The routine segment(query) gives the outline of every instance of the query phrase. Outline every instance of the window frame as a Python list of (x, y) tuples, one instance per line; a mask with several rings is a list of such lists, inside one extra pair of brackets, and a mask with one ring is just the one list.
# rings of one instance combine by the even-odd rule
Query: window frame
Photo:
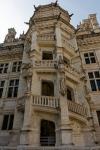
[[(0, 74), (4, 74), (8, 73), (9, 63), (0, 63), (0, 71), (1, 69)], [(3, 65), (3, 66), (2, 67), (2, 65)]]
[[(14, 113), (6, 113), (4, 114), (3, 115), (2, 123), (1, 130), (4, 131), (8, 131), (13, 130), (14, 120)], [(6, 128), (5, 125), (5, 117), (7, 117)], [(11, 124), (12, 121), (12, 126)], [(12, 119), (11, 117), (12, 115)]]
[[(4, 89), (5, 84), (5, 80), (1, 80), (0, 83), (0, 91), (2, 88), (2, 94), (0, 94), (0, 98), (2, 98)], [(1, 83), (2, 85), (2, 81), (3, 82), (4, 82), (2, 87)]]
[[(21, 70), (22, 61), (21, 60), (19, 61), (14, 61), (12, 65), (12, 71), (13, 73), (18, 72), (22, 71)], [(17, 64), (14, 64), (15, 63)], [(14, 69), (14, 70), (13, 71), (13, 69)]]
[[(17, 98), (18, 94), (19, 83), (19, 79), (10, 79), (8, 83), (7, 97), (8, 98)], [(12, 86), (11, 83), (13, 80), (14, 84)], [(15, 90), (16, 92), (16, 87), (17, 89), (17, 94), (16, 94)], [(16, 81), (18, 81), (18, 84), (16, 84)], [(13, 89), (12, 90), (12, 91), (9, 90)], [(11, 93), (10, 94), (10, 92), (11, 92)], [(15, 94), (15, 95), (14, 96), (14, 94)], [(9, 95), (10, 95), (10, 96), (9, 97)]]
[[(99, 83), (100, 82), (100, 71), (98, 70), (94, 70), (96, 71), (88, 72), (88, 76), (91, 89), (93, 92), (98, 91), (100, 91), (100, 87), (98, 83)], [(97, 71), (99, 74), (99, 76), (97, 78), (96, 75)], [(95, 87), (93, 87), (92, 88), (92, 84), (94, 84)], [(91, 75), (90, 76), (92, 77), (89, 77), (89, 75), (90, 73)], [(92, 89), (94, 88), (94, 90)], [(93, 82), (94, 82), (95, 83), (93, 83)], [(98, 82), (98, 81), (99, 81), (99, 82)]]
[[(91, 64), (95, 64), (97, 62), (95, 52), (91, 51), (92, 52), (88, 52), (86, 53), (85, 51), (84, 56), (85, 64), (88, 64), (86, 65)], [(93, 56), (90, 55), (93, 53)], [(92, 62), (93, 60), (94, 58), (94, 62)], [(86, 62), (88, 59), (88, 63)], [(88, 56), (85, 56), (86, 55)]]

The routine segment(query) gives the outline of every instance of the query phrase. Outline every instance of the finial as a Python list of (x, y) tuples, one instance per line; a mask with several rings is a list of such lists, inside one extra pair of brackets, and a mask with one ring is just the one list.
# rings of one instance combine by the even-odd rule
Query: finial
[(29, 25), (29, 22), (23, 22), (27, 25)]
[(37, 10), (37, 8), (34, 4), (34, 9)]
[(58, 3), (58, 0), (56, 0), (55, 5), (56, 7)]
[(69, 15), (70, 19), (74, 14), (73, 13)]

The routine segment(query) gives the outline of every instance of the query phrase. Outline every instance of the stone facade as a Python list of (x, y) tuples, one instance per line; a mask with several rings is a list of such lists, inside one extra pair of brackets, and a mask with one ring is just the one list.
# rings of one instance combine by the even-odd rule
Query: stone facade
[(89, 18), (84, 20), (76, 29), (70, 24), (71, 15), (57, 4), (57, 2), (46, 5), (35, 7), (35, 11), (28, 24), (29, 28), (26, 34), (23, 33), (18, 39), (15, 38), (16, 32), (14, 28), (8, 29), (8, 33), (5, 38), (4, 43), (0, 44), (0, 116), (0, 143), (1, 149), (29, 150), (36, 150), (49, 149), (53, 150), (82, 149), (100, 149), (99, 145), (100, 145), (100, 91), (100, 27), (94, 14), (89, 15)]

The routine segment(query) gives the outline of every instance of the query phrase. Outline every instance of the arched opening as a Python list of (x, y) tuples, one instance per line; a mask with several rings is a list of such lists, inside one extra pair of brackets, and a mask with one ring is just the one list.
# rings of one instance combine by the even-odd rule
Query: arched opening
[(51, 121), (45, 120), (41, 120), (40, 135), (40, 142), (41, 146), (55, 146), (56, 139), (55, 132), (55, 123)]

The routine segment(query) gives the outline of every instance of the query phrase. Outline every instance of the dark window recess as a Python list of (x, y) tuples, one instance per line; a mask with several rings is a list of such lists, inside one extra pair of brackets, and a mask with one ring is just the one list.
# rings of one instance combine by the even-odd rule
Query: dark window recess
[(53, 56), (52, 52), (43, 52), (42, 55), (42, 60), (53, 60)]
[(67, 99), (72, 101), (72, 93), (70, 89), (67, 89)]
[(85, 63), (87, 64), (96, 63), (96, 61), (95, 56), (93, 52), (89, 52), (91, 53), (84, 53)]
[(0, 81), (0, 98), (2, 98), (3, 90), (5, 81)]
[(18, 89), (19, 84), (19, 80), (17, 79), (13, 80), (10, 80), (9, 84), (8, 93), (8, 97), (7, 95), (8, 98), (13, 97), (17, 97)]
[(13, 126), (14, 115), (12, 114), (8, 114), (4, 115), (2, 127), (2, 130), (12, 130)]
[(93, 73), (94, 72), (89, 72), (88, 74), (90, 79), (93, 78), (94, 78)]
[(63, 61), (64, 59), (64, 64), (69, 65), (70, 63), (70, 61), (66, 58), (64, 56)]
[(51, 121), (43, 120), (41, 120), (40, 136), (40, 142), (41, 146), (55, 146), (56, 139), (55, 132), (55, 123)]
[(54, 96), (54, 86), (53, 82), (46, 81), (42, 81), (42, 95), (45, 96)]
[(96, 91), (97, 90), (95, 82), (95, 80), (90, 80), (90, 83), (92, 91)]
[(100, 111), (97, 111), (97, 115), (99, 124), (100, 126)]

